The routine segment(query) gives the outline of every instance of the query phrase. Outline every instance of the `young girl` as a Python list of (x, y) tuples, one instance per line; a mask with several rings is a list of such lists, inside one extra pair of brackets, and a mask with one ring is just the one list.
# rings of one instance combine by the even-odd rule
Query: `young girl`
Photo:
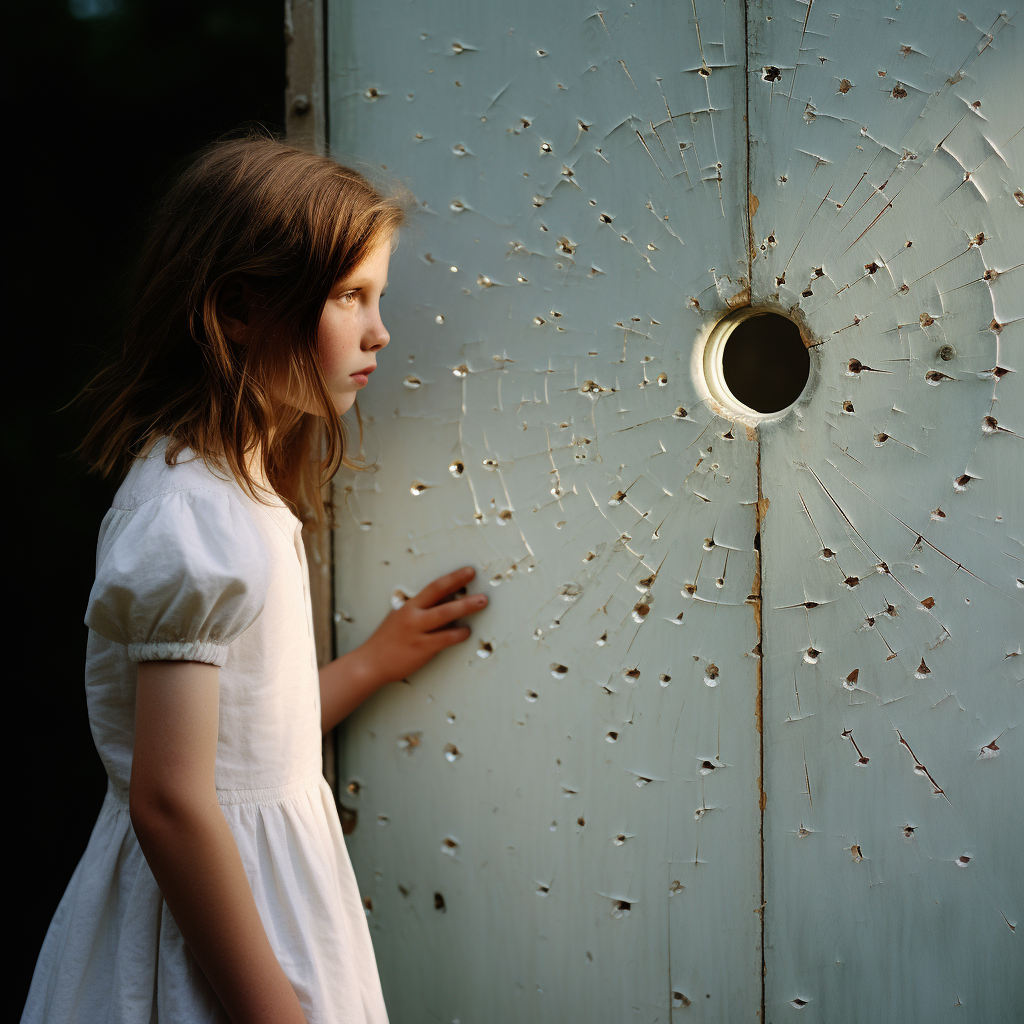
[(436, 580), (387, 618), (366, 643), (318, 671), (315, 658), (307, 569), (296, 511), (308, 508), (322, 518), (321, 487), (343, 460), (342, 414), (352, 406), (389, 339), (378, 310), (403, 209), (351, 169), (264, 137), (214, 143), (179, 178), (159, 210), (139, 268), (137, 295), (120, 358), (86, 388), (99, 414), (82, 447), (93, 467), (107, 475), (131, 466), (100, 529), (95, 580), (88, 606), (87, 696), (92, 733), (110, 781), (91, 839), (45, 936), (22, 1022), (349, 1024), (387, 1021), (367, 924), (330, 789), (322, 775), (321, 736), (381, 686), (412, 673), (444, 648), (467, 639), (470, 629), (452, 623), (488, 603), (483, 595), (458, 597), (475, 573), (469, 566)]

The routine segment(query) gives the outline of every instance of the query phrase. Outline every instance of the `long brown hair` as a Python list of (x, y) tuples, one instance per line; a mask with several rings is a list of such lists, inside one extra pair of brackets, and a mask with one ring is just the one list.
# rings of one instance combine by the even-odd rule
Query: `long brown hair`
[[(119, 474), (158, 436), (170, 437), (165, 460), (172, 465), (186, 446), (213, 466), (224, 466), (255, 499), (262, 500), (249, 464), (257, 452), (265, 479), (301, 515), (323, 520), (322, 487), (346, 459), (344, 430), (331, 399), (317, 353), (317, 325), (331, 289), (404, 221), (408, 194), (383, 195), (363, 175), (324, 156), (298, 149), (264, 135), (215, 142), (203, 150), (177, 179), (156, 211), (137, 269), (133, 300), (119, 356), (87, 384), (77, 398), (93, 410), (94, 422), (78, 449), (92, 470), (104, 476)], [(247, 343), (234, 344), (225, 330), (225, 303), (240, 285), (246, 297)], [(320, 413), (315, 415), (272, 400), (273, 384), (282, 380)]]

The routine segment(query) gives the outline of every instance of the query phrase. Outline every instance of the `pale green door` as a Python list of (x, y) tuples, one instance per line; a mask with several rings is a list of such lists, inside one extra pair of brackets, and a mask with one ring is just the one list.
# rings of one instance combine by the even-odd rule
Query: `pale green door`
[[(336, 158), (409, 185), (419, 206), (394, 258), (382, 313), (393, 338), (361, 403), (374, 470), (337, 478), (336, 621), (343, 650), (367, 637), (393, 598), (464, 562), (475, 564), (492, 606), (473, 620), (474, 638), (372, 700), (345, 725), (339, 757), (340, 802), (355, 814), (349, 841), (393, 1022), (523, 1022), (997, 1020), (1020, 998), (1021, 809), (1017, 786), (1024, 554), (1021, 508), (1021, 87), (1017, 23), (993, 10), (930, 4), (634, 3), (601, 10), (579, 3), (332, 3), (326, 17), (329, 140)], [(811, 345), (808, 386), (788, 413), (746, 425), (705, 388), (699, 346), (723, 313), (750, 304), (793, 311)]]

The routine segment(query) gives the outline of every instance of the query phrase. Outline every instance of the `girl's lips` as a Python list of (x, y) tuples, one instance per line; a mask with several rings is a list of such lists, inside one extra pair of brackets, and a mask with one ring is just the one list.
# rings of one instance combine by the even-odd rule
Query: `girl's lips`
[(365, 386), (368, 382), (368, 375), (361, 373), (351, 374), (351, 377), (359, 387)]

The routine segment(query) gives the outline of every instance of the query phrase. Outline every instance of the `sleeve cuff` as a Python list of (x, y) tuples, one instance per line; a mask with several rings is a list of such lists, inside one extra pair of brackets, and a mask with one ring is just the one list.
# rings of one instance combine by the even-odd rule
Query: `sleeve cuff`
[(227, 660), (228, 646), (207, 641), (155, 641), (157, 642), (134, 643), (127, 645), (127, 656), (132, 662), (153, 661), (191, 661), (207, 663), (221, 668)]

